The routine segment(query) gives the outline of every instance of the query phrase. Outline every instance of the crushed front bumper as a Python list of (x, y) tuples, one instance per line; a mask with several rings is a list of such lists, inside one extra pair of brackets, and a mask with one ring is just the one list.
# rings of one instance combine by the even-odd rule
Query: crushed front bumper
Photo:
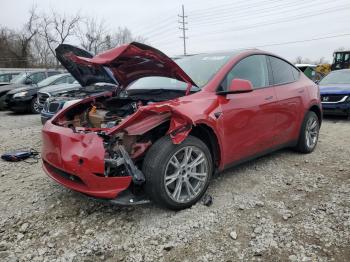
[(57, 126), (48, 121), (43, 128), (42, 133), (43, 147), (42, 152), (43, 168), (47, 175), (59, 183), (70, 189), (98, 198), (113, 199), (117, 197), (119, 193), (129, 188), (132, 180), (132, 176), (119, 176), (109, 177), (104, 175), (105, 169), (105, 151), (102, 138), (95, 133), (74, 133), (72, 129)]

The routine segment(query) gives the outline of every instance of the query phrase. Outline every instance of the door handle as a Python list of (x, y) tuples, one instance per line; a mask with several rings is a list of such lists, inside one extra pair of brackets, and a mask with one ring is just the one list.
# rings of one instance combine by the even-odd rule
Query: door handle
[(270, 97), (266, 97), (265, 100), (269, 100), (273, 99), (273, 96), (268, 96)]
[(303, 93), (304, 91), (304, 89), (300, 90), (299, 89), (298, 93)]

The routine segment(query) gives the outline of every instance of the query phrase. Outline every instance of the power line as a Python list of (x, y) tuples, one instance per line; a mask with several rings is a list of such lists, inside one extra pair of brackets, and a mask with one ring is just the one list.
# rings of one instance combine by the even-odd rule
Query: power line
[[(138, 30), (136, 30), (137, 33), (135, 34), (144, 36), (148, 39), (151, 38), (158, 37), (161, 35), (167, 35), (171, 33), (173, 33), (168, 29), (172, 28), (171, 25), (173, 21), (171, 17), (169, 17), (161, 21), (160, 23), (159, 21), (158, 24), (156, 27), (152, 27), (152, 29), (145, 32), (138, 32)], [(267, 2), (272, 2), (281, 1), (279, 0), (270, 0), (266, 1), (263, 1), (259, 3), (259, 4)], [(228, 4), (232, 6), (232, 3)], [(146, 28), (146, 26), (144, 26), (142, 27)], [(251, 13), (249, 10), (248, 13)], [(244, 3), (243, 1), (240, 3)], [(199, 19), (195, 19), (195, 21), (197, 20)], [(222, 8), (222, 6), (219, 7)], [(252, 7), (250, 6), (249, 6), (247, 7)], [(240, 11), (242, 10), (241, 8)]]
[[(215, 12), (215, 13), (221, 10), (226, 10), (232, 7), (232, 8), (237, 9), (243, 6), (243, 7), (247, 5), (252, 6), (251, 4), (255, 5), (256, 6), (257, 5), (256, 2), (252, 1), (242, 0), (244, 1), (236, 2), (232, 2), (225, 4), (220, 4), (213, 7), (202, 9), (191, 11), (187, 12), (192, 16), (190, 17), (203, 16), (203, 14)], [(273, 2), (277, 2), (281, 0), (266, 0), (264, 1), (259, 1), (259, 5), (266, 3)]]
[[(342, 33), (344, 34), (340, 34), (331, 36), (327, 36), (314, 38), (301, 40), (293, 41), (284, 42), (269, 44), (261, 45), (253, 47), (254, 48), (260, 48), (264, 47), (275, 46), (291, 44), (301, 43), (315, 41), (327, 39), (336, 38), (347, 36), (350, 36), (350, 33)], [(252, 48), (251, 46), (250, 48)]]
[(155, 27), (150, 27), (152, 28), (151, 30), (149, 25), (148, 29), (149, 28), (148, 32), (147, 30), (144, 32), (136, 33), (136, 35), (141, 35), (146, 36), (154, 34), (156, 32), (161, 31), (165, 28), (169, 27), (169, 26), (173, 25), (174, 21), (175, 21), (174, 17), (172, 17), (165, 20), (162, 21), (164, 22), (159, 22), (157, 26)]
[(173, 15), (168, 14), (170, 15), (165, 16), (163, 19), (159, 20), (153, 20), (151, 23), (147, 24), (143, 24), (140, 26), (139, 26), (134, 29), (135, 32), (141, 32), (141, 31), (149, 29), (150, 27), (155, 28), (152, 26), (160, 26), (164, 23), (174, 19), (173, 16)]
[[(314, 13), (310, 13), (294, 16), (289, 17), (286, 19), (281, 19), (276, 21), (272, 20), (268, 21), (264, 23), (258, 23), (246, 26), (238, 27), (234, 27), (226, 30), (209, 33), (206, 33), (205, 36), (220, 34), (225, 33), (229, 33), (239, 31), (252, 29), (269, 25), (274, 25), (287, 22), (293, 21), (296, 19), (301, 19), (313, 17), (322, 15), (336, 12), (343, 11), (347, 9), (350, 9), (350, 6), (346, 5), (342, 6), (340, 6), (336, 8), (331, 9), (327, 9), (321, 10), (324, 12)], [(204, 35), (202, 34), (198, 34), (196, 35), (192, 35), (192, 37), (200, 37)]]
[[(190, 36), (196, 38), (197, 38), (220, 34), (225, 33), (230, 33), (238, 31), (247, 30), (248, 30), (265, 26), (269, 26), (288, 22), (293, 21), (296, 19), (305, 19), (334, 12), (342, 11), (345, 9), (349, 9), (350, 7), (350, 6), (344, 5), (346, 6), (342, 6), (335, 8), (331, 9), (329, 8), (320, 10), (318, 11), (323, 11), (315, 14), (314, 13), (310, 13), (294, 16), (292, 16), (285, 18), (277, 20), (278, 21), (274, 20), (267, 21), (263, 23), (259, 23), (246, 26), (237, 27), (222, 31), (218, 32), (207, 32), (204, 34), (195, 34)], [(163, 38), (162, 40), (156, 41), (155, 42), (159, 44), (166, 45), (169, 43), (173, 43), (175, 41), (170, 39), (168, 40)], [(240, 21), (244, 21), (241, 18)]]
[(185, 22), (185, 18), (187, 18), (187, 16), (185, 16), (184, 5), (182, 5), (182, 15), (178, 15), (181, 19), (182, 20), (177, 22), (183, 25), (181, 26), (183, 27), (179, 27), (180, 30), (182, 30), (182, 35), (183, 36), (179, 37), (183, 39), (183, 45), (184, 55), (186, 55), (186, 39), (188, 39), (188, 37), (186, 37), (186, 30), (188, 30), (188, 28), (186, 28), (186, 24), (188, 24), (188, 22)]
[(255, 7), (266, 6), (270, 4), (278, 3), (282, 3), (281, 2), (280, 0), (268, 0), (259, 2), (259, 5), (255, 4), (257, 3), (252, 4), (244, 2), (244, 4), (238, 5), (234, 3), (231, 3), (231, 5), (227, 7), (223, 7), (221, 6), (216, 9), (213, 8), (201, 14), (193, 15), (191, 13), (191, 17), (197, 18), (201, 18), (212, 17), (213, 15), (220, 16), (221, 13), (224, 13), (231, 12), (231, 16), (232, 14), (233, 16), (232, 11), (236, 11), (238, 12), (243, 10), (247, 10), (250, 11)]
[[(169, 29), (172, 21), (168, 21), (168, 23), (160, 25), (157, 28), (159, 29), (154, 29), (150, 31), (146, 32), (144, 32), (140, 35), (144, 35), (147, 38), (151, 38), (158, 37), (161, 35), (165, 34), (166, 35), (172, 33)], [(281, 1), (279, 0), (271, 0), (267, 1), (264, 2), (270, 2)], [(250, 14), (251, 14), (251, 11), (246, 12)], [(198, 19), (193, 20), (196, 22)], [(261, 3), (263, 3), (262, 1)], [(241, 8), (240, 10), (242, 10)], [(232, 3), (231, 4), (232, 6)], [(199, 20), (200, 22), (200, 19)], [(159, 30), (160, 29), (162, 30)]]
[[(292, 7), (287, 10), (283, 10), (278, 12), (272, 13), (267, 13), (264, 11), (271, 9), (269, 6), (269, 8), (257, 9), (252, 12), (249, 10), (246, 12), (242, 12), (237, 15), (235, 14), (234, 16), (230, 15), (229, 17), (225, 16), (222, 16), (218, 18), (212, 18), (215, 19), (220, 19), (220, 21), (215, 22), (211, 22), (211, 20), (201, 21), (197, 19), (194, 19), (193, 22), (196, 26), (196, 28), (203, 26), (208, 27), (203, 24), (216, 25), (229, 22), (233, 23), (235, 19), (241, 18), (239, 20), (239, 22), (252, 19), (249, 17), (254, 16), (254, 19), (258, 17), (264, 17), (273, 15), (277, 15), (290, 12), (295, 11), (302, 8), (307, 8), (305, 7), (310, 6), (310, 2), (304, 5), (300, 4), (295, 4), (295, 2), (292, 4), (283, 6), (288, 7)], [(172, 39), (173, 32), (167, 28), (163, 30), (157, 32), (147, 37), (151, 38), (159, 38), (162, 36), (171, 35), (168, 37), (162, 37), (162, 40), (155, 39), (152, 41), (159, 43), (163, 43), (165, 40), (165, 43), (171, 39)], [(326, 9), (321, 9), (316, 11), (325, 11), (331, 10), (328, 8)], [(329, 2), (322, 2), (323, 5)], [(194, 37), (198, 37), (200, 35), (194, 35)], [(338, 0), (334, 0), (333, 2), (340, 1)], [(313, 16), (312, 12), (309, 16)], [(234, 20), (230, 20), (233, 16)], [(296, 6), (298, 8), (292, 8)], [(209, 33), (205, 33), (206, 36)], [(318, 1), (316, 0), (310, 0), (313, 1)], [(278, 6), (273, 6), (276, 7)]]
[[(213, 16), (210, 18), (204, 20), (198, 19), (194, 19), (190, 24), (199, 25), (208, 24), (210, 25), (221, 24), (225, 22), (231, 22), (238, 18), (243, 18), (254, 17), (254, 19), (258, 17), (264, 17), (273, 15), (277, 15), (294, 11), (298, 11), (303, 8), (311, 6), (315, 6), (313, 2), (318, 2), (318, 6), (329, 3), (329, 1), (320, 2), (317, 0), (311, 0), (300, 4), (290, 3), (289, 5), (285, 4), (280, 5), (282, 4), (262, 8), (260, 9), (255, 9), (252, 13), (251, 9), (247, 12), (237, 13), (233, 17), (232, 12), (227, 15)], [(285, 8), (276, 12), (275, 8), (279, 7)], [(332, 2), (336, 2), (340, 0), (335, 0)], [(248, 13), (250, 16), (245, 15)], [(242, 19), (239, 20), (242, 21)]]

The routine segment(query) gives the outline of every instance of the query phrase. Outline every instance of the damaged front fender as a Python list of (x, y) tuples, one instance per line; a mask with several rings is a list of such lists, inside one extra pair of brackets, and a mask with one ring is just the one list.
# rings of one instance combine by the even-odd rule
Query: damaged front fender
[(165, 122), (170, 121), (169, 129), (168, 129), (167, 133), (171, 138), (174, 144), (178, 144), (185, 140), (190, 132), (194, 124), (191, 119), (175, 110), (171, 105), (168, 104), (164, 105), (151, 105), (139, 108), (139, 110), (129, 117), (127, 118), (121, 123), (107, 132), (108, 136), (122, 131), (126, 133), (131, 136), (136, 135), (141, 135), (155, 128)]

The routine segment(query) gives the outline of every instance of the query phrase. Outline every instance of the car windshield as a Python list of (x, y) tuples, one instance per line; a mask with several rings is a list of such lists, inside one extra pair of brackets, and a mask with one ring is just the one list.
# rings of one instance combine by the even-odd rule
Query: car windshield
[(334, 71), (329, 74), (320, 81), (319, 85), (323, 85), (340, 84), (350, 84), (350, 70), (345, 70), (347, 71)]
[[(182, 58), (174, 60), (190, 77), (196, 84), (200, 88), (206, 85), (210, 80), (218, 71), (235, 53), (231, 53), (209, 54), (204, 54), (189, 56)], [(185, 82), (170, 78), (164, 77), (144, 77), (132, 83), (128, 89), (160, 89), (164, 88), (169, 89), (186, 89), (187, 85)]]
[(30, 73), (23, 72), (19, 74), (10, 81), (11, 83), (15, 84), (19, 84), (24, 83), (25, 80), (29, 74)]
[(64, 76), (66, 74), (62, 75), (64, 74), (57, 74), (59, 75), (55, 75), (47, 78), (41, 81), (37, 84), (39, 88), (40, 87), (45, 87), (52, 84), (53, 83), (58, 79)]

